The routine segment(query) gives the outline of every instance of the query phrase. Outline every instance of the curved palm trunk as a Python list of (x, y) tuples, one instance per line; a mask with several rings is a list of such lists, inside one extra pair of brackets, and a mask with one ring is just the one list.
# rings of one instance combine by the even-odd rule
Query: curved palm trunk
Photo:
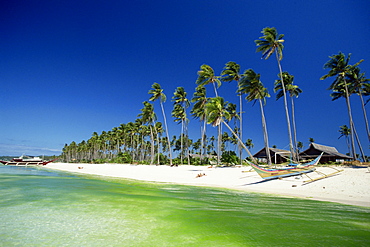
[[(242, 114), (242, 96), (240, 93), (239, 97), (240, 113), (240, 120), (239, 118), (240, 124), (240, 133), (239, 135), (241, 140), (243, 140), (243, 133), (242, 129), (243, 131), (242, 125), (243, 127)], [(238, 146), (239, 151), (240, 165), (242, 165), (243, 164), (242, 159), (242, 148), (240, 144)]]
[(354, 131), (353, 131), (355, 135), (357, 143), (359, 147), (361, 154), (362, 157), (364, 162), (367, 162), (367, 160), (363, 150), (358, 136), (357, 133), (356, 129), (354, 127)]
[(368, 139), (370, 142), (370, 134), (368, 121), (366, 111), (364, 102), (363, 97), (361, 93), (361, 91), (359, 94), (361, 101), (363, 113), (366, 127), (367, 135), (368, 135)]
[(249, 150), (242, 141), (239, 137), (232, 129), (223, 119), (222, 122), (230, 131), (237, 139), (241, 145), (246, 151), (253, 161), (253, 162), (257, 163), (257, 161), (250, 152)]
[(170, 162), (170, 166), (173, 166), (172, 161), (172, 152), (170, 140), (168, 129), (166, 117), (164, 109), (163, 104), (164, 103), (160, 102), (162, 112), (164, 120), (165, 128), (166, 130), (167, 140), (169, 148)]
[(183, 163), (183, 142), (184, 128), (184, 124), (182, 119), (181, 124), (181, 137), (180, 135), (181, 149), (180, 156), (181, 162), (181, 166)]
[(355, 161), (357, 158), (355, 147), (355, 143), (354, 139), (355, 133), (354, 123), (353, 121), (351, 109), (349, 96), (347, 84), (346, 80), (343, 77), (345, 87), (346, 97), (345, 96), (347, 108), (348, 112), (350, 125), (351, 133), (351, 140), (352, 156)]
[(217, 97), (218, 97), (217, 89), (215, 83), (214, 82), (212, 83), (214, 88), (216, 98)]
[(154, 144), (154, 136), (153, 129), (151, 125), (149, 125), (150, 129), (151, 141), (151, 157), (150, 164), (151, 166), (154, 162), (154, 157), (155, 159), (154, 154), (155, 152), (154, 147), (155, 149)]
[(346, 138), (347, 149), (348, 147), (348, 152), (350, 155), (351, 152), (350, 141), (347, 134), (345, 138)]
[(261, 114), (262, 121), (262, 125), (264, 136), (265, 147), (266, 155), (268, 162), (268, 163), (270, 166), (272, 165), (271, 160), (271, 156), (269, 150), (269, 143), (268, 138), (267, 127), (265, 117), (263, 106), (263, 103), (261, 99), (259, 99)]
[(221, 145), (221, 137), (222, 139), (221, 132), (221, 126), (219, 123), (218, 128), (218, 134), (217, 149), (217, 165), (220, 165), (220, 161)]
[(295, 114), (295, 110), (294, 99), (292, 95), (291, 98), (292, 112), (292, 116), (293, 132), (293, 141), (294, 149), (297, 159), (298, 162), (299, 160), (299, 155), (297, 145), (297, 134), (296, 127)]
[(201, 150), (200, 159), (200, 163), (203, 164), (203, 161), (204, 157), (203, 157), (206, 153), (206, 149), (205, 145), (206, 141), (205, 141), (206, 125), (206, 119), (204, 119), (203, 122), (203, 128), (201, 128), (202, 130), (201, 136), (202, 134), (201, 139), (201, 147), (202, 145)]
[(190, 157), (189, 144), (188, 129), (187, 123), (185, 127), (186, 129), (186, 138), (187, 136), (186, 141), (186, 145), (187, 157), (188, 165), (190, 165)]
[(284, 103), (285, 107), (286, 117), (288, 129), (289, 145), (291, 154), (294, 161), (298, 161), (297, 160), (295, 156), (295, 152), (293, 148), (293, 144), (291, 130), (290, 119), (289, 114), (287, 101), (286, 94), (285, 86), (284, 84), (282, 70), (280, 62), (277, 51), (276, 49), (275, 53), (278, 64), (280, 75), (283, 91), (284, 99)]
[(159, 132), (157, 131), (156, 130), (157, 134), (156, 132), (157, 138), (157, 165), (160, 165), (160, 143), (159, 139), (160, 141), (159, 136)]
[(201, 138), (200, 153), (200, 165), (202, 165), (203, 151), (204, 146), (202, 145), (204, 145), (203, 134), (203, 124), (201, 120), (200, 121), (200, 126), (201, 134)]

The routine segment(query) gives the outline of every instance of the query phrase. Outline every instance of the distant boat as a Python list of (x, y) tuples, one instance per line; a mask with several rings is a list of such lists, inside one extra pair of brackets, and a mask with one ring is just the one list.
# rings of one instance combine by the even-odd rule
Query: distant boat
[(5, 165), (25, 166), (43, 166), (56, 160), (56, 159), (48, 161), (44, 160), (39, 157), (25, 156), (23, 155), (18, 158), (14, 158), (10, 161), (4, 161), (0, 160), (0, 164), (1, 163)]

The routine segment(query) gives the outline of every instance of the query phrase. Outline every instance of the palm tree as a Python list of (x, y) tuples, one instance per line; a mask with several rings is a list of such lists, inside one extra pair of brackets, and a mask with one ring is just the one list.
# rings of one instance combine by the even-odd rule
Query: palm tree
[(253, 148), (254, 146), (254, 145), (251, 139), (247, 139), (245, 143), (246, 147), (249, 149)]
[[(204, 86), (197, 86), (192, 98), (191, 101), (193, 104), (194, 102), (193, 107), (190, 112), (194, 118), (199, 119), (201, 124), (201, 135), (200, 156), (200, 162), (202, 163), (203, 158), (203, 154), (205, 154), (205, 142), (206, 124), (206, 120), (205, 105), (208, 100), (206, 96), (206, 90)], [(202, 125), (203, 122), (203, 127)]]
[[(179, 87), (175, 90), (173, 98), (172, 96), (172, 101), (174, 101), (174, 108), (172, 112), (172, 116), (175, 118), (175, 122), (181, 122), (181, 149), (181, 153), (183, 153), (183, 148), (184, 144), (183, 139), (183, 135), (187, 135), (187, 126), (188, 120), (186, 112), (186, 110), (190, 105), (189, 100), (186, 98), (187, 94), (184, 89), (183, 87)], [(190, 162), (190, 158), (188, 148), (188, 143), (186, 143), (187, 156), (188, 160), (188, 165)], [(182, 154), (181, 157), (181, 164), (183, 163), (182, 160)]]
[(341, 128), (340, 129), (339, 131), (341, 135), (337, 138), (339, 139), (344, 136), (345, 138), (349, 153), (350, 153), (351, 148), (350, 147), (349, 137), (351, 134), (351, 132), (350, 127), (349, 129), (347, 125), (343, 125), (339, 127)]
[[(212, 83), (213, 85), (216, 97), (218, 96), (217, 89), (218, 88), (221, 86), (221, 82), (218, 76), (215, 76), (215, 74), (213, 68), (210, 66), (205, 64), (201, 66), (199, 71), (198, 72), (198, 77), (196, 83), (197, 85), (204, 86)], [(217, 87), (216, 89), (216, 85), (217, 83)]]
[[(227, 82), (236, 81), (237, 85), (237, 87), (239, 90), (239, 81), (242, 76), (240, 73), (240, 65), (234, 62), (231, 61), (227, 63), (226, 64), (221, 74), (222, 78), (221, 79), (222, 81)], [(242, 141), (243, 137), (243, 132), (242, 109), (243, 109), (242, 104), (242, 95), (241, 91), (237, 90), (239, 98), (239, 110), (240, 108), (239, 114), (240, 118), (239, 119), (240, 125), (240, 129), (239, 136)], [(238, 145), (240, 161), (242, 165), (242, 150), (241, 145)]]
[(287, 101), (286, 94), (285, 86), (283, 80), (281, 63), (280, 62), (283, 57), (282, 51), (284, 47), (283, 45), (284, 39), (283, 41), (284, 34), (278, 34), (276, 28), (272, 27), (273, 28), (267, 27), (262, 30), (263, 37), (262, 35), (259, 40), (255, 40), (256, 45), (258, 46), (256, 52), (262, 52), (262, 58), (267, 59), (274, 53), (275, 53), (279, 69), (280, 77), (283, 91), (284, 95), (284, 103), (286, 115), (287, 124), (288, 128), (288, 132), (290, 151), (292, 153), (293, 159), (296, 161), (295, 153), (293, 148), (292, 133), (290, 124), (290, 120)]
[(156, 122), (154, 127), (155, 131), (157, 134), (157, 140), (156, 138), (157, 146), (157, 163), (159, 166), (160, 162), (160, 147), (161, 137), (164, 130), (163, 131), (163, 127), (161, 122)]
[[(232, 134), (236, 137), (243, 147), (247, 152), (249, 154), (253, 161), (255, 161), (254, 157), (253, 156), (248, 149), (240, 139), (237, 135), (227, 123), (226, 120), (229, 121), (230, 119), (230, 115), (228, 111), (226, 109), (226, 105), (223, 98), (221, 97), (214, 97), (216, 98), (211, 98), (209, 102), (207, 102), (206, 106), (207, 122), (208, 124), (212, 124), (213, 127), (218, 126), (222, 123), (229, 129)], [(218, 154), (218, 165), (220, 161), (219, 153)]]
[(357, 66), (351, 66), (350, 70), (348, 74), (348, 79), (351, 86), (353, 90), (350, 90), (354, 93), (358, 94), (360, 98), (364, 117), (368, 139), (370, 142), (370, 133), (365, 106), (365, 102), (364, 101), (363, 96), (369, 96), (370, 94), (370, 82), (369, 84), (370, 79), (365, 78), (365, 73), (360, 73), (360, 68)]
[[(294, 78), (294, 76), (289, 74), (288, 72), (282, 72), (283, 80), (276, 80), (275, 83), (274, 90), (275, 94), (277, 92), (276, 96), (276, 100), (277, 100), (284, 96), (284, 95), (282, 83), (283, 81), (285, 85), (285, 90), (290, 93), (289, 94), (291, 101), (292, 118), (293, 132), (293, 146), (297, 161), (299, 158), (297, 144), (297, 135), (295, 117), (294, 97), (297, 98), (302, 91), (298, 86), (293, 84)], [(280, 77), (280, 73), (278, 76)]]
[(305, 146), (304, 145), (302, 142), (298, 141), (297, 144), (297, 148), (300, 153), (301, 149)]
[[(152, 94), (152, 95), (149, 100), (150, 101), (154, 101), (158, 99), (160, 99), (160, 104), (164, 121), (167, 138), (168, 146), (171, 147), (170, 142), (170, 140), (168, 128), (167, 121), (163, 104), (166, 100), (166, 96), (163, 92), (163, 90), (160, 85), (161, 84), (155, 83), (152, 85), (152, 89), (147, 93)], [(172, 152), (171, 148), (169, 148), (170, 162), (170, 166), (173, 166), (172, 161)]]
[(240, 79), (240, 89), (243, 93), (247, 94), (246, 99), (248, 101), (254, 101), (258, 100), (260, 104), (260, 108), (262, 121), (262, 126), (264, 137), (265, 148), (267, 160), (269, 165), (271, 165), (271, 158), (269, 150), (269, 145), (267, 128), (265, 116), (264, 111), (264, 106), (266, 102), (266, 97), (270, 97), (269, 93), (268, 93), (266, 88), (265, 88), (260, 80), (260, 74), (256, 74), (252, 69), (249, 69), (244, 72), (244, 76)]
[(141, 112), (138, 116), (139, 118), (140, 116), (143, 123), (148, 125), (150, 129), (151, 143), (151, 159), (150, 163), (152, 166), (154, 159), (154, 148), (155, 150), (154, 141), (154, 129), (153, 131), (154, 125), (153, 127), (155, 120), (156, 122), (156, 115), (154, 112), (154, 108), (152, 104), (146, 101), (142, 103), (144, 104), (144, 106), (141, 110)]
[[(352, 157), (356, 160), (357, 159), (356, 154), (354, 138), (354, 131), (355, 129), (353, 121), (350, 102), (349, 97), (349, 92), (347, 83), (346, 79), (346, 75), (349, 74), (352, 67), (348, 64), (351, 56), (349, 53), (347, 57), (341, 52), (338, 54), (329, 56), (330, 60), (324, 64), (324, 69), (331, 69), (328, 73), (320, 78), (320, 81), (330, 77), (337, 77), (328, 89), (332, 90), (339, 87), (341, 84), (344, 88), (347, 107), (349, 117), (350, 129), (352, 129), (351, 140), (351, 153)], [(364, 60), (361, 60), (352, 66), (356, 67)]]
[[(343, 97), (344, 98), (346, 99), (347, 105), (348, 107), (349, 101), (349, 97), (350, 95), (347, 95), (346, 92), (344, 85), (346, 85), (343, 83), (338, 83), (332, 88), (333, 92), (330, 94), (332, 98), (333, 101)], [(354, 124), (352, 120), (353, 126), (353, 128), (351, 132), (351, 136), (354, 136), (360, 149), (361, 154), (363, 158), (364, 162), (366, 162), (366, 158), (364, 153), (358, 136), (356, 130), (356, 129)], [(348, 100), (347, 97), (348, 96)]]

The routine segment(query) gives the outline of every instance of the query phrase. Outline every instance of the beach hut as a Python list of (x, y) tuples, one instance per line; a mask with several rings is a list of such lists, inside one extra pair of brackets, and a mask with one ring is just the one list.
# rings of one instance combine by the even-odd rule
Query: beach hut
[(313, 143), (312, 142), (307, 150), (303, 151), (299, 154), (300, 158), (305, 160), (309, 159), (313, 159), (315, 158), (323, 152), (324, 153), (320, 161), (320, 163), (334, 162), (343, 162), (346, 160), (350, 160), (353, 158), (349, 156), (344, 154), (339, 153), (335, 147), (332, 147), (324, 145)]
[[(286, 162), (290, 160), (290, 155), (291, 155), (290, 151), (281, 149), (273, 148), (269, 148), (271, 158), (271, 162), (275, 164), (278, 164)], [(261, 162), (267, 162), (267, 157), (265, 148), (263, 148), (255, 154), (253, 156)]]

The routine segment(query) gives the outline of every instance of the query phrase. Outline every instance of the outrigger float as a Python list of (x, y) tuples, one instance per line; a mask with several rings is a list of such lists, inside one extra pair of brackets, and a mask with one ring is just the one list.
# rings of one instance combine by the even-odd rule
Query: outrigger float
[[(316, 166), (319, 162), (323, 154), (322, 152), (317, 158), (310, 162), (305, 164), (290, 164), (290, 167), (281, 168), (277, 169), (266, 169), (259, 166), (249, 161), (247, 161), (250, 166), (259, 174), (261, 178), (265, 180), (274, 179), (293, 176), (301, 175), (305, 175), (310, 179), (306, 181), (302, 181), (305, 183), (309, 183), (315, 181), (332, 176), (338, 173), (344, 171), (333, 168), (336, 171), (330, 174), (325, 174), (321, 172), (316, 170)], [(315, 171), (322, 176), (317, 178), (312, 178), (307, 175), (307, 173), (310, 173)]]
[(44, 160), (39, 157), (36, 157), (26, 156), (27, 158), (23, 155), (18, 158), (14, 158), (10, 161), (4, 161), (0, 160), (0, 164), (1, 163), (5, 165), (22, 166), (44, 166), (56, 160), (56, 159), (48, 161)]

